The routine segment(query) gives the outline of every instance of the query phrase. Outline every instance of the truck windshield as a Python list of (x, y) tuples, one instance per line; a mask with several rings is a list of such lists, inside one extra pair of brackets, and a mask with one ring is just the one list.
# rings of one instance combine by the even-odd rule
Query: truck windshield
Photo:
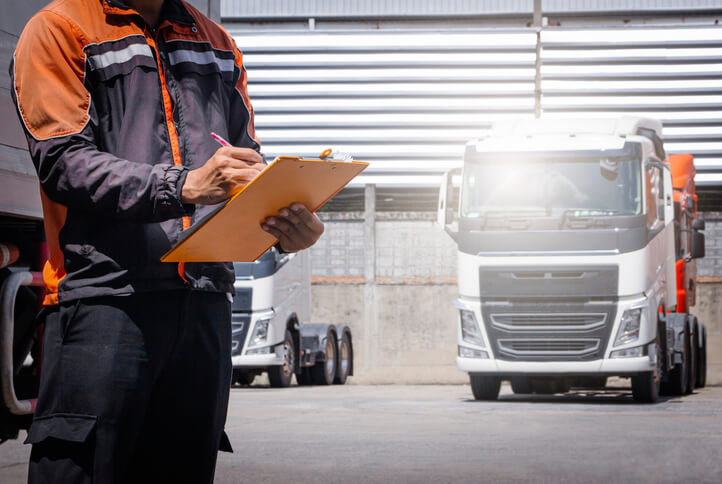
[(461, 209), (461, 216), (468, 218), (508, 214), (520, 217), (563, 217), (573, 215), (594, 216), (636, 215), (641, 213), (642, 205), (641, 182), (641, 163), (639, 159), (628, 158), (551, 159), (528, 161), (521, 159), (512, 161), (507, 160), (467, 163), (464, 169)]

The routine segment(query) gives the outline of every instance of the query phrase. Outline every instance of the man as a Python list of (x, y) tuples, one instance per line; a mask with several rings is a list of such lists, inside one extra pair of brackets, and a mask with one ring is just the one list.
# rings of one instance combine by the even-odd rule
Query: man
[[(162, 264), (158, 258), (178, 240), (179, 234), (259, 173), (264, 164), (255, 134), (242, 57), (228, 33), (182, 0), (55, 0), (30, 20), (19, 40), (11, 68), (14, 96), (40, 182), (50, 258), (43, 271), (47, 288), (43, 361), (38, 403), (27, 441), (33, 445), (29, 473), (30, 482), (212, 482), (218, 448), (229, 446), (223, 431), (231, 379), (229, 294), (235, 277), (231, 264), (208, 263)], [(292, 252), (312, 246), (324, 230), (319, 219), (298, 203), (263, 223), (263, 229), (278, 238), (281, 250)], [(235, 146), (219, 149), (210, 134), (214, 130)]]

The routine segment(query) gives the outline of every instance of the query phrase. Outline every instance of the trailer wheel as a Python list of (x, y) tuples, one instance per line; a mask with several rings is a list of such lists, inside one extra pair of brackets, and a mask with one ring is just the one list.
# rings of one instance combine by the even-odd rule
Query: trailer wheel
[(512, 390), (516, 394), (529, 394), (533, 393), (531, 383), (529, 378), (525, 377), (512, 377), (510, 381)]
[(336, 373), (334, 380), (334, 384), (345, 384), (351, 368), (353, 357), (353, 352), (351, 342), (346, 333), (344, 332), (342, 338), (338, 355), (338, 359)]
[(337, 342), (335, 334), (331, 332), (329, 332), (326, 337), (325, 360), (311, 367), (311, 375), (313, 383), (317, 385), (328, 385), (332, 384), (336, 375), (336, 364)]
[(473, 395), (476, 400), (497, 400), (500, 389), (501, 381), (499, 377), (483, 375), (469, 374), (470, 378), (470, 383)]
[(690, 341), (689, 334), (689, 329), (685, 326), (684, 333), (684, 352), (682, 362), (674, 367), (669, 373), (668, 384), (666, 387), (671, 395), (684, 395), (687, 389), (688, 367), (690, 363), (690, 356), (689, 345)]
[(290, 385), (295, 370), (296, 360), (296, 351), (292, 335), (290, 331), (286, 330), (283, 344), (284, 358), (283, 364), (281, 365), (270, 367), (268, 371), (269, 380), (272, 387), (278, 388), (282, 387), (284, 388)]
[(310, 368), (302, 368), (300, 373), (296, 374), (296, 381), (299, 386), (308, 386), (312, 385), (312, 380), (311, 375)]
[(656, 358), (656, 367), (654, 371), (650, 372), (646, 372), (632, 377), (632, 392), (634, 401), (641, 403), (656, 403), (658, 399), (662, 385), (661, 385), (663, 362), (663, 350), (661, 344), (659, 327), (657, 333), (657, 338), (655, 342)]
[(706, 384), (706, 332), (703, 325), (698, 328), (700, 329), (702, 335), (701, 340), (702, 341), (697, 354), (698, 366), (697, 378), (696, 385), (699, 388), (704, 388)]

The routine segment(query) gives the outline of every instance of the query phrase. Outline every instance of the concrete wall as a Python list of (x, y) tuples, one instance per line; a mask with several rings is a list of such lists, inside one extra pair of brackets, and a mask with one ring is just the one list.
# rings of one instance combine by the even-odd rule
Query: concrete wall
[[(457, 383), (466, 381), (467, 377), (456, 369), (456, 316), (453, 303), (457, 296), (456, 277), (456, 247), (452, 240), (434, 224), (434, 213), (380, 213), (376, 214), (374, 243), (370, 244), (362, 213), (323, 213), (327, 231), (312, 251), (313, 295), (313, 321), (349, 324), (352, 329), (356, 354), (356, 376), (354, 381), (358, 383)], [(707, 217), (707, 258), (699, 261), (698, 303), (692, 311), (708, 327), (708, 383), (722, 385), (722, 256), (722, 217), (709, 213)], [(372, 282), (365, 279), (366, 248), (375, 245), (375, 278)]]

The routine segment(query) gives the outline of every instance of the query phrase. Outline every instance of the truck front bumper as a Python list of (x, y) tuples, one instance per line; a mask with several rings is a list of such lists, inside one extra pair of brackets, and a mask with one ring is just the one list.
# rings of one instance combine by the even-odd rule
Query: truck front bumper
[(279, 344), (274, 347), (274, 350), (270, 353), (262, 354), (240, 355), (232, 357), (232, 364), (233, 368), (246, 368), (250, 369), (255, 368), (263, 368), (271, 366), (279, 366), (284, 363), (283, 344)]
[(505, 376), (520, 374), (529, 375), (599, 375), (618, 376), (631, 375), (654, 370), (656, 364), (647, 356), (642, 357), (605, 359), (589, 361), (563, 361), (553, 362), (511, 361), (492, 359), (469, 358), (457, 357), (457, 366), (460, 370), (470, 373), (475, 373)]

